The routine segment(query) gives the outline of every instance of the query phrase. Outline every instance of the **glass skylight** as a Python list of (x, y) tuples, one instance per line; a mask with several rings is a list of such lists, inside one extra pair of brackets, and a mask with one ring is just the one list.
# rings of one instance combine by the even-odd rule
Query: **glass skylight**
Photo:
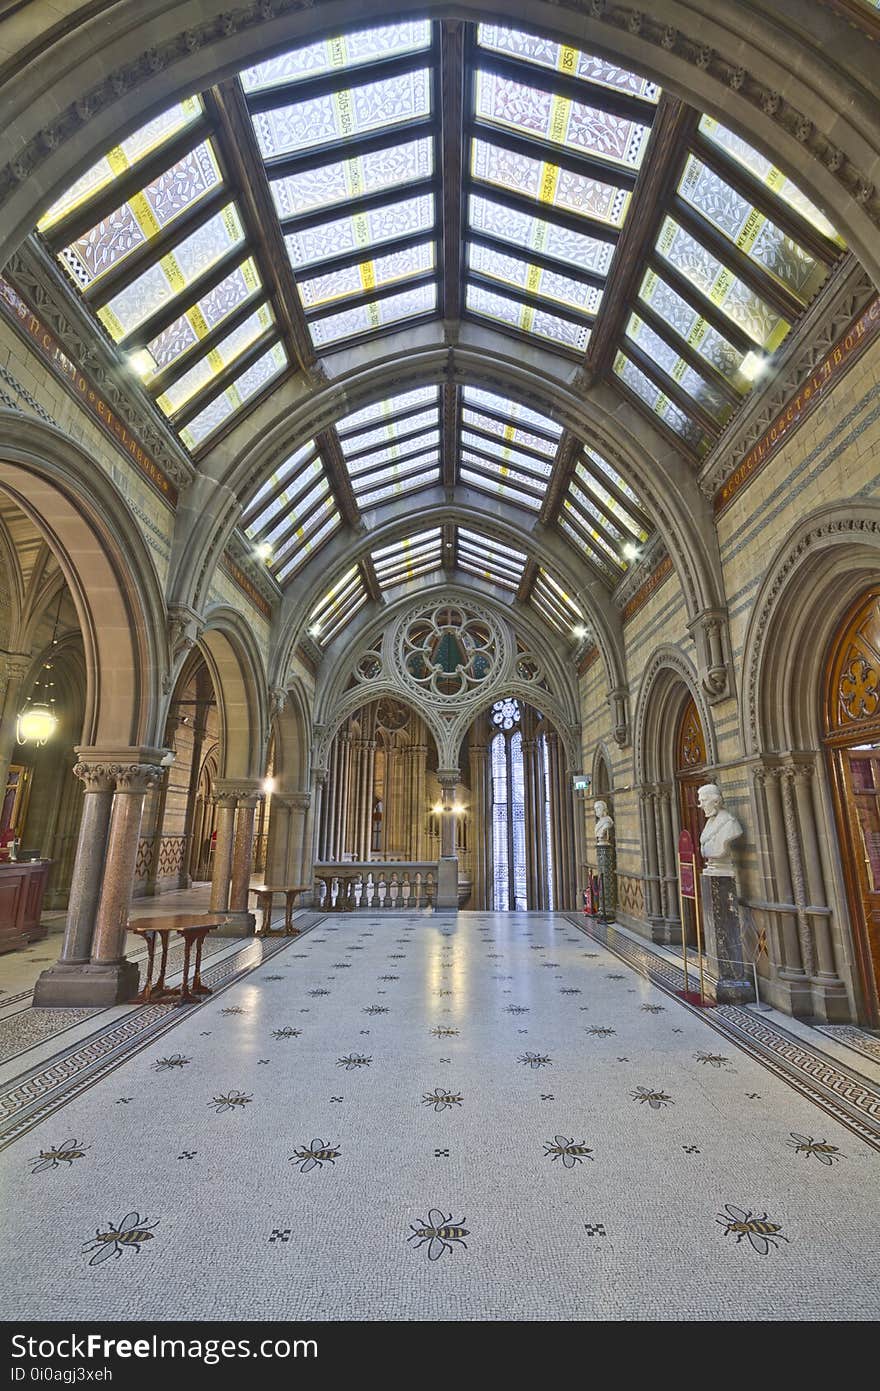
[(514, 591), (518, 588), (527, 558), (525, 554), (483, 535), (458, 527), (457, 532), (457, 558), (459, 567), (482, 578), (488, 582)]
[(631, 196), (629, 191), (598, 180), (594, 174), (578, 173), (560, 167), (552, 162), (475, 137), (471, 144), (471, 169), (473, 177), (478, 182), (514, 192), (543, 204), (615, 227), (622, 226)]
[(380, 587), (384, 589), (409, 581), (440, 567), (442, 550), (442, 533), (440, 527), (414, 534), (371, 553), (371, 559)]
[(637, 169), (641, 162), (650, 127), (616, 115), (586, 102), (581, 103), (491, 72), (477, 71), (476, 76), (475, 114), (482, 121), (601, 159), (615, 165)]
[(590, 328), (555, 314), (495, 292), (469, 281), (466, 292), (466, 306), (470, 311), (495, 322), (552, 341), (581, 355), (586, 349), (590, 335)]
[(363, 214), (347, 215), (287, 235), (285, 241), (292, 266), (298, 271), (321, 261), (379, 246), (390, 241), (430, 230), (434, 224), (434, 199), (432, 194), (420, 194), (391, 203)]
[(426, 21), (407, 21), (343, 35), (339, 35), (297, 48), (245, 70), (239, 75), (245, 92), (256, 92), (302, 81), (380, 60), (393, 58), (425, 49), (430, 43), (430, 24)]
[(573, 627), (585, 625), (585, 615), (575, 601), (553, 577), (541, 566), (530, 594), (531, 601), (547, 621), (559, 632), (569, 636)]
[[(190, 352), (209, 332), (217, 327), (261, 288), (260, 276), (253, 258), (249, 257), (217, 285), (148, 342), (139, 359), (141, 375), (153, 375), (178, 362), (183, 355)], [(152, 363), (150, 371), (146, 371), (146, 358), (142, 355), (147, 353)]]
[(613, 370), (623, 383), (637, 396), (671, 429), (685, 440), (700, 457), (708, 451), (709, 443), (697, 424), (682, 410), (624, 353), (618, 352), (615, 358)]
[(307, 627), (310, 636), (323, 648), (348, 624), (357, 612), (367, 601), (367, 594), (359, 567), (355, 565), (348, 570), (324, 596), (310, 614)]
[(274, 318), (270, 306), (264, 303), (186, 372), (165, 389), (157, 398), (157, 403), (166, 415), (172, 415), (203, 388), (211, 382), (215, 376), (228, 367), (259, 338), (273, 326)]
[(428, 273), (435, 268), (435, 247), (433, 242), (424, 242), (398, 251), (394, 251), (343, 269), (298, 280), (299, 289), (304, 308), (311, 309), (334, 301), (373, 290), (392, 283)]
[(601, 300), (601, 291), (593, 286), (482, 245), (471, 245), (469, 249), (469, 265), (471, 270), (497, 281), (503, 285), (511, 285), (586, 314), (595, 315)]
[(367, 196), (429, 179), (434, 169), (434, 141), (430, 136), (402, 143), (392, 148), (363, 154), (271, 180), (270, 185), (277, 212), (282, 221), (303, 216), (338, 204), (357, 201)]
[(261, 390), (287, 366), (287, 354), (282, 344), (278, 341), (253, 363), (220, 394), (216, 397), (179, 432), (183, 442), (191, 449), (197, 448), (243, 405)]
[(380, 79), (339, 92), (330, 92), (269, 110), (253, 113), (252, 118), (257, 141), (264, 159), (268, 160), (283, 155), (315, 148), (333, 142), (342, 142), (377, 130), (406, 125), (430, 113), (431, 69), (423, 69)]
[(655, 103), (659, 99), (660, 89), (656, 84), (604, 59), (558, 43), (547, 37), (528, 34), (518, 30), (495, 25), (480, 24), (478, 28), (478, 41), (481, 47), (522, 60)]

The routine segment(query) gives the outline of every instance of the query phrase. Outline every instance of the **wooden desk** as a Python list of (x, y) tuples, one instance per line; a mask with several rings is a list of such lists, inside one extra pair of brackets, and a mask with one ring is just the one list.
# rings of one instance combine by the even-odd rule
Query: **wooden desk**
[[(292, 916), (297, 895), (309, 891), (312, 885), (278, 886), (261, 885), (250, 890), (257, 896), (257, 909), (262, 911), (262, 921), (257, 936), (298, 935), (300, 931), (293, 926)], [(271, 924), (273, 902), (275, 894), (285, 894), (285, 924), (283, 929), (273, 930)]]
[[(200, 973), (203, 942), (208, 933), (222, 924), (225, 915), (203, 915), (178, 914), (174, 915), (155, 915), (128, 921), (128, 931), (145, 938), (148, 952), (148, 967), (145, 985), (132, 1002), (146, 1002), (151, 1000), (174, 999), (180, 1005), (196, 1002), (214, 993), (202, 983)], [(184, 937), (185, 946), (182, 982), (179, 988), (168, 988), (165, 981), (169, 941), (172, 931)], [(151, 984), (157, 936), (161, 942), (161, 957), (159, 975), (155, 984)], [(189, 982), (190, 957), (193, 946), (195, 950), (193, 980)]]
[(0, 862), (0, 953), (21, 949), (47, 935), (48, 929), (42, 928), (40, 922), (44, 892), (52, 860)]

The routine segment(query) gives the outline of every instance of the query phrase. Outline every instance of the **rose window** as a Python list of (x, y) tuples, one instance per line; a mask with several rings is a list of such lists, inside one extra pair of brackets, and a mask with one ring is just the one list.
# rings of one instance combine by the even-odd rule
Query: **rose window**
[(442, 605), (411, 619), (405, 626), (401, 635), (400, 656), (403, 673), (407, 680), (426, 695), (448, 699), (466, 695), (491, 677), (499, 665), (501, 657), (495, 631), (486, 619), (467, 612), (458, 606)]

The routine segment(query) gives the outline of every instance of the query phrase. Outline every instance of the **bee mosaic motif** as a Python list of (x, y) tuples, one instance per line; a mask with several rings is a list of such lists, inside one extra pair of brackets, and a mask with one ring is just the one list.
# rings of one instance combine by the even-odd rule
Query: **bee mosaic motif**
[(431, 1209), (425, 1219), (419, 1219), (417, 1224), (410, 1224), (411, 1235), (407, 1239), (407, 1243), (413, 1243), (415, 1249), (419, 1249), (427, 1243), (427, 1254), (430, 1261), (438, 1260), (446, 1251), (452, 1251), (454, 1242), (467, 1250), (467, 1243), (463, 1240), (470, 1233), (463, 1225), (465, 1218), (453, 1223), (452, 1214), (444, 1215), (440, 1209)]
[(372, 1056), (367, 1056), (359, 1054), (351, 1054), (338, 1059), (337, 1066), (341, 1066), (348, 1070), (353, 1070), (362, 1067), (370, 1066), (372, 1062)]
[(222, 1008), (221, 1013), (224, 1015), (232, 1015), (243, 1014), (246, 1012), (243, 1008), (236, 1006)]
[(655, 1004), (645, 1003), (640, 1006), (641, 1011), (653, 1014), (657, 1014), (661, 1012), (665, 1012), (665, 1007)]
[(299, 1168), (301, 1173), (307, 1173), (317, 1167), (321, 1168), (326, 1163), (334, 1165), (336, 1160), (341, 1154), (341, 1149), (338, 1144), (331, 1144), (319, 1138), (310, 1141), (307, 1147), (297, 1150), (289, 1158), (289, 1162), (296, 1164)]
[(436, 1113), (463, 1104), (463, 1095), (454, 1093), (443, 1087), (437, 1087), (433, 1093), (424, 1094), (422, 1104), (432, 1106)]
[(459, 1035), (459, 1030), (457, 1029), (439, 1026), (431, 1030), (432, 1036), (440, 1038), (441, 1037), (453, 1037)]
[(707, 1053), (699, 1052), (694, 1054), (695, 1059), (702, 1064), (708, 1064), (717, 1070), (728, 1065), (730, 1061), (726, 1056)]
[(607, 1037), (615, 1034), (617, 1032), (613, 1028), (602, 1026), (590, 1026), (584, 1030), (588, 1034), (601, 1037)]
[(351, 963), (346, 963), (336, 962), (332, 964), (332, 969), (351, 969)]
[(526, 1052), (518, 1057), (517, 1062), (535, 1069), (545, 1066), (552, 1065), (552, 1058), (548, 1055), (543, 1055), (531, 1052)]
[(795, 1149), (795, 1153), (803, 1153), (807, 1158), (816, 1157), (824, 1166), (829, 1167), (842, 1158), (838, 1147), (829, 1144), (825, 1141), (816, 1141), (811, 1137), (800, 1135), (794, 1132), (790, 1132), (791, 1137), (785, 1144)]
[(84, 1157), (86, 1150), (91, 1148), (74, 1138), (66, 1140), (57, 1146), (41, 1152), (28, 1161), (35, 1165), (31, 1171), (34, 1174), (50, 1169), (56, 1169), (65, 1163), (69, 1168), (77, 1158)]
[(238, 1090), (233, 1090), (226, 1094), (222, 1094), (214, 1097), (208, 1106), (213, 1106), (218, 1114), (244, 1107), (252, 1101), (252, 1097)]
[(277, 1039), (286, 1039), (301, 1036), (302, 1030), (287, 1026), (273, 1031), (273, 1037)]
[(517, 1005), (510, 1005), (506, 1007), (506, 1012), (516, 1015), (520, 1015), (529, 1012), (529, 1008)]
[(310, 997), (316, 997), (327, 996), (331, 993), (329, 990), (322, 988), (317, 988), (307, 992)]
[(396, 975), (387, 974), (379, 977), (378, 979), (382, 981), (396, 981), (400, 979), (400, 977)]
[(557, 1134), (552, 1142), (545, 1142), (545, 1157), (552, 1157), (553, 1162), (561, 1158), (564, 1167), (569, 1169), (587, 1159), (593, 1160), (593, 1153), (591, 1149), (585, 1146), (584, 1140), (579, 1142)]
[(376, 1015), (388, 1013), (389, 1009), (386, 1007), (376, 1005), (372, 1005), (364, 1008), (363, 1012), (369, 1015)]
[(153, 1230), (158, 1224), (158, 1219), (151, 1223), (141, 1218), (137, 1212), (131, 1212), (122, 1219), (117, 1226), (108, 1223), (108, 1230), (104, 1231), (97, 1230), (95, 1238), (86, 1243), (82, 1248), (83, 1253), (94, 1252), (89, 1262), (91, 1266), (100, 1264), (111, 1256), (119, 1258), (126, 1249), (139, 1252), (142, 1244), (153, 1238)]
[(665, 1092), (638, 1086), (631, 1094), (633, 1100), (642, 1103), (647, 1103), (653, 1110), (658, 1110), (665, 1106), (674, 1104), (672, 1098)]
[(574, 995), (582, 993), (579, 987), (562, 987), (558, 992), (566, 995)]
[(750, 1211), (746, 1212), (730, 1204), (725, 1204), (726, 1212), (718, 1215), (716, 1221), (724, 1227), (724, 1235), (736, 1234), (736, 1245), (746, 1238), (751, 1246), (758, 1254), (767, 1255), (772, 1247), (777, 1248), (779, 1241), (788, 1242), (789, 1238), (782, 1235), (781, 1226), (770, 1221), (766, 1212), (759, 1218)]
[(153, 1070), (158, 1072), (165, 1071), (169, 1071), (176, 1068), (181, 1068), (189, 1064), (192, 1060), (178, 1053), (157, 1060), (153, 1065)]

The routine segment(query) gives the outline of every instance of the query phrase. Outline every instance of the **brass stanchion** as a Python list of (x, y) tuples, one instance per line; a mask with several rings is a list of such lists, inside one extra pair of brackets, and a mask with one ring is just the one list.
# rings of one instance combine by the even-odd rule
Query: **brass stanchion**
[(684, 902), (684, 896), (682, 890), (681, 878), (679, 874), (678, 885), (678, 891), (682, 931), (683, 966), (685, 994), (689, 993), (688, 955), (687, 954), (687, 923), (683, 906)]

